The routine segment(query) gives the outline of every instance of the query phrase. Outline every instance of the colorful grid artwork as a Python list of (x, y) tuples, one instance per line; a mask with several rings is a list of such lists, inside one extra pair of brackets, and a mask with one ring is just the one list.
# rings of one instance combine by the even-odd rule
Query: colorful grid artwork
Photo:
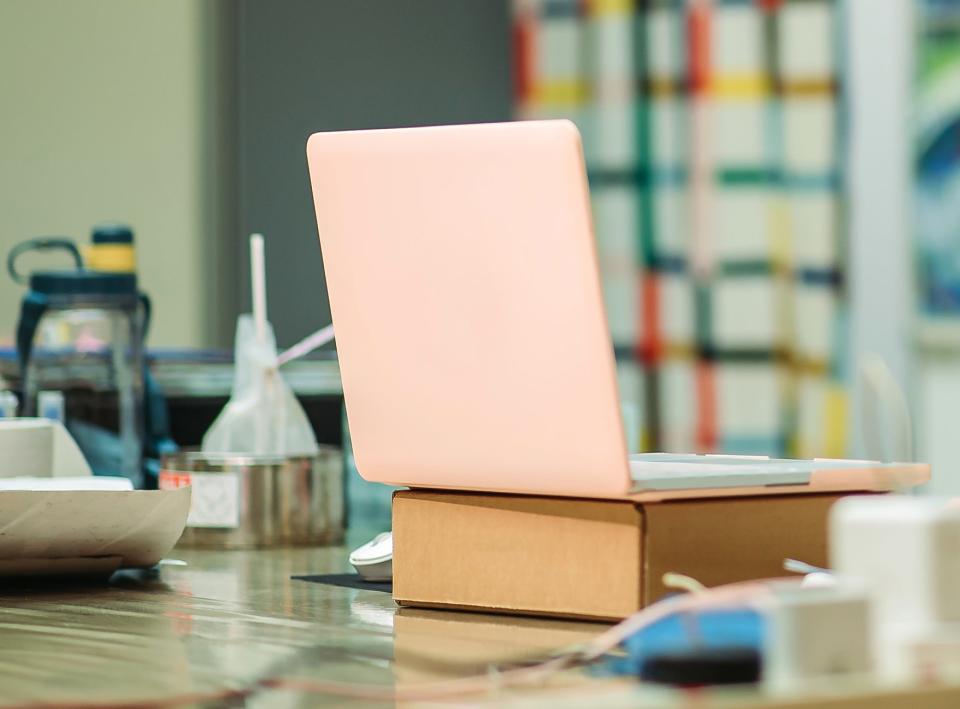
[(923, 315), (930, 321), (953, 321), (960, 312), (960, 152), (958, 146), (960, 139), (960, 4), (954, 0), (921, 0), (917, 5), (918, 42), (915, 110), (913, 114), (915, 133), (915, 193), (919, 303)]
[(842, 456), (846, 447), (847, 374), (844, 201), (841, 156), (842, 87), (838, 46), (842, 16), (835, 0), (514, 0), (514, 57), (517, 118), (572, 118), (583, 134), (608, 319), (618, 361), (621, 393), (632, 438), (642, 450), (702, 451), (799, 456)]

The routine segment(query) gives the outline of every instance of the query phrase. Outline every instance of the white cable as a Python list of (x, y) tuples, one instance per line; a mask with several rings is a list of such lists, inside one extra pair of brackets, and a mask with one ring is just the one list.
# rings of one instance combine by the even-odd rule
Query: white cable
[[(911, 417), (907, 398), (883, 358), (875, 353), (867, 353), (861, 361), (860, 370), (865, 386), (863, 401), (864, 407), (864, 429), (868, 457), (888, 461), (909, 461), (913, 459), (913, 438)], [(900, 439), (893, 438), (889, 452), (884, 444), (884, 428), (882, 419), (884, 412), (889, 412), (892, 418), (894, 431), (891, 435)]]
[(783, 568), (787, 571), (798, 574), (825, 573), (830, 573), (828, 569), (821, 568), (798, 560), (788, 558), (784, 560)]
[(687, 575), (681, 574), (674, 572), (663, 573), (662, 582), (665, 587), (683, 590), (693, 594), (702, 593), (708, 590), (706, 586), (694, 578)]

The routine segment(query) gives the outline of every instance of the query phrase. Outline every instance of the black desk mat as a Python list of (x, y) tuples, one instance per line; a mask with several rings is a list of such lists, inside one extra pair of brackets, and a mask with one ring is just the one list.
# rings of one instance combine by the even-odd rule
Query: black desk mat
[(358, 574), (345, 573), (345, 574), (299, 575), (295, 575), (290, 578), (297, 580), (360, 590), (392, 593), (392, 582), (371, 582), (363, 580)]

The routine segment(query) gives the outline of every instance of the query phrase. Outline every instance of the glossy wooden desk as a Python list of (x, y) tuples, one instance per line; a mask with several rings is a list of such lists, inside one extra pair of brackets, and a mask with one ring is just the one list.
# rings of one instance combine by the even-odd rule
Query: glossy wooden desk
[[(354, 590), (290, 580), (292, 574), (346, 572), (345, 550), (327, 549), (244, 552), (201, 552), (176, 549), (171, 556), (187, 561), (186, 567), (165, 566), (159, 575), (133, 574), (115, 580), (111, 586), (3, 589), (0, 594), (0, 705), (148, 706), (171, 705), (298, 707), (307, 706), (385, 706), (395, 702), (375, 698), (359, 699), (319, 692), (317, 683), (333, 681), (388, 687), (483, 674), (491, 664), (540, 658), (551, 650), (576, 643), (601, 631), (603, 625), (427, 611), (397, 610), (387, 593)], [(777, 704), (752, 691), (734, 690), (705, 695), (642, 687), (631, 681), (594, 678), (581, 670), (568, 670), (543, 686), (449, 699), (445, 705), (477, 704), (565, 707), (589, 706), (629, 706), (764, 707), (768, 706), (895, 707), (908, 700), (904, 693), (857, 698), (857, 688), (838, 689), (813, 701)], [(960, 707), (960, 691), (955, 687), (933, 687), (908, 697), (917, 706)], [(264, 679), (310, 680), (314, 686), (277, 687)]]

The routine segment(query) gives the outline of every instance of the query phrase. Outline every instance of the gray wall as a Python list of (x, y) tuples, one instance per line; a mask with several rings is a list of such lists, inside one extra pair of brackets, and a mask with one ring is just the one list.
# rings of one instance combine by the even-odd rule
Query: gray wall
[(507, 120), (511, 113), (509, 9), (507, 0), (284, 0), (280, 2), (242, 0), (236, 7), (238, 182), (236, 299), (242, 308), (249, 308), (247, 234), (260, 230), (267, 239), (268, 307), (282, 347), (330, 321), (304, 153), (306, 137), (315, 131)]

